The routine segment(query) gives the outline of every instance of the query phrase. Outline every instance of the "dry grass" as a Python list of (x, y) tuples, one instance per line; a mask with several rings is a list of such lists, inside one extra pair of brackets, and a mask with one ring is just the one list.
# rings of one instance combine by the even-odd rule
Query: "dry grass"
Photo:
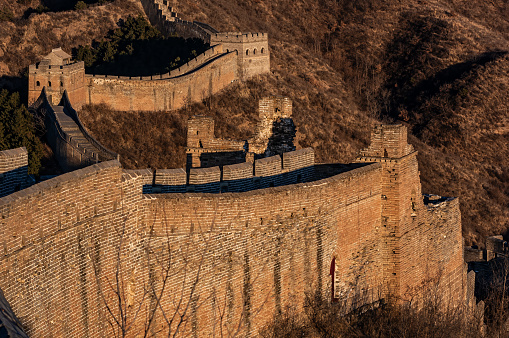
[[(256, 122), (257, 99), (265, 95), (287, 95), (294, 101), (294, 117), (299, 133), (299, 145), (314, 147), (319, 162), (349, 162), (367, 142), (371, 125), (378, 120), (406, 122), (413, 135), (410, 141), (418, 148), (423, 192), (460, 196), (466, 244), (483, 244), (482, 237), (506, 231), (509, 226), (509, 169), (505, 162), (509, 154), (508, 105), (508, 57), (494, 52), (509, 50), (508, 7), (506, 0), (476, 1), (445, 0), (388, 2), (380, 0), (344, 1), (317, 1), (219, 0), (213, 1), (179, 0), (178, 10), (184, 18), (206, 22), (220, 30), (265, 31), (270, 37), (272, 74), (230, 88), (208, 101), (177, 112), (147, 114), (137, 113), (106, 112), (105, 107), (85, 109), (81, 115), (93, 134), (107, 146), (120, 153), (126, 167), (181, 167), (184, 162), (185, 125), (188, 115), (202, 113), (216, 117), (216, 136), (246, 139)], [(135, 13), (139, 7), (134, 2), (118, 0), (111, 5), (92, 8), (79, 16), (72, 12), (36, 15), (23, 22), (0, 25), (0, 74), (18, 76), (25, 67), (56, 46), (72, 47), (98, 39), (121, 17)]]

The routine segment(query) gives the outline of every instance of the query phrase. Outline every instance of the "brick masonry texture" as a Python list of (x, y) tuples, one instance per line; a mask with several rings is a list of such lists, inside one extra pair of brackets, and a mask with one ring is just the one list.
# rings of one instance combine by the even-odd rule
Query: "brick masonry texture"
[(0, 197), (5, 196), (28, 186), (28, 176), (27, 172), (28, 168), (28, 154), (25, 147), (15, 149), (0, 151)]
[[(239, 332), (246, 336), (255, 336), (267, 321), (289, 304), (302, 308), (305, 291), (317, 291), (329, 296), (333, 285), (330, 274), (331, 266), (338, 277), (335, 292), (354, 307), (383, 298), (407, 299), (420, 294), (418, 288), (434, 277), (439, 277), (441, 294), (456, 305), (465, 301), (467, 286), (458, 198), (423, 204), (415, 151), (406, 142), (406, 129), (402, 126), (377, 126), (372, 133), (372, 143), (359, 157), (360, 164), (344, 166), (342, 172), (302, 183), (255, 189), (243, 192), (203, 193), (198, 192), (162, 193), (163, 184), (182, 186), (186, 174), (185, 170), (123, 170), (117, 160), (107, 161), (65, 174), (14, 193), (0, 199), (0, 225), (3, 253), (0, 259), (0, 287), (26, 332), (33, 337), (61, 336), (78, 337), (112, 336), (106, 302), (116, 317), (115, 276), (118, 270), (130, 330), (128, 336), (142, 335), (149, 316), (155, 310), (151, 332), (166, 335), (169, 328), (176, 331), (177, 323), (168, 324), (164, 319), (185, 308), (184, 324), (178, 327), (182, 336), (207, 336)], [(249, 178), (248, 166), (266, 162), (268, 173), (310, 164), (312, 151), (306, 149), (279, 156), (218, 168), (193, 168), (188, 179), (204, 185), (217, 183), (218, 190), (226, 178)], [(143, 193), (148, 186), (161, 188), (161, 193)]]
[(264, 33), (219, 33), (206, 24), (181, 20), (170, 8), (167, 1), (151, 0), (143, 0), (142, 5), (151, 23), (166, 34), (177, 34), (185, 38), (196, 37), (211, 45), (209, 49), (184, 65), (168, 73), (141, 77), (133, 77), (85, 74), (84, 62), (71, 63), (65, 58), (65, 62), (59, 59), (60, 51), (52, 52), (39, 63), (29, 67), (29, 95), (28, 102), (31, 106), (38, 98), (43, 88), (45, 87), (50, 104), (57, 105), (65, 90), (74, 108), (80, 109), (83, 104), (94, 104), (105, 103), (115, 110), (128, 111), (167, 111), (181, 108), (190, 102), (200, 101), (218, 92), (235, 81), (248, 79), (253, 76), (270, 72), (270, 58), (268, 44), (268, 35)]
[[(242, 141), (216, 138), (214, 134), (214, 122), (212, 118), (204, 116), (191, 116), (188, 121), (187, 144), (186, 150), (187, 158), (187, 167), (206, 167), (230, 165), (247, 161), (251, 162), (256, 158), (268, 157), (294, 151), (296, 147), (294, 141), (296, 134), (296, 129), (292, 119), (292, 101), (286, 97), (271, 96), (259, 99), (259, 119), (253, 136), (247, 140)], [(314, 154), (310, 154), (312, 158), (314, 163)], [(297, 156), (294, 152), (292, 156)]]

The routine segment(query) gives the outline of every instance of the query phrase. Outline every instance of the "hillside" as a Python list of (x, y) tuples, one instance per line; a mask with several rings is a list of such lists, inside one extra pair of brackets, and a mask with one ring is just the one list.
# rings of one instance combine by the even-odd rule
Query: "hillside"
[[(268, 31), (270, 39), (272, 74), (235, 85), (215, 97), (177, 112), (139, 113), (112, 112), (106, 107), (87, 107), (80, 115), (91, 132), (106, 146), (119, 153), (125, 167), (178, 167), (183, 165), (186, 121), (189, 115), (200, 113), (215, 117), (217, 136), (243, 139), (250, 135), (256, 122), (257, 99), (266, 95), (285, 95), (293, 99), (294, 117), (299, 134), (300, 147), (313, 146), (319, 162), (350, 161), (367, 144), (371, 124), (379, 121), (405, 123), (413, 133), (409, 140), (418, 149), (423, 192), (460, 197), (466, 243), (482, 243), (485, 235), (506, 232), (509, 225), (509, 168), (506, 163), (509, 152), (509, 95), (509, 4), (502, 0), (484, 1), (396, 1), (367, 0), (352, 2), (306, 0), (302, 1), (234, 0), (182, 0), (177, 4), (181, 17), (205, 22), (222, 31)], [(90, 8), (79, 13), (71, 12), (32, 14), (24, 24), (13, 22), (1, 32), (0, 75), (19, 76), (25, 67), (56, 46), (73, 47), (101, 38), (122, 17), (140, 10), (138, 3), (118, 0), (110, 4)], [(65, 23), (73, 24), (70, 30), (57, 29)]]

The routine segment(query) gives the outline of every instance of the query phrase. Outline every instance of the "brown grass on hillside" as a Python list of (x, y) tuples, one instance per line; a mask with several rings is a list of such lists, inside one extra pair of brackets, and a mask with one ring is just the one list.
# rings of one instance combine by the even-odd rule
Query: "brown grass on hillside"
[[(503, 51), (509, 50), (509, 26), (508, 5), (503, 0), (466, 2), (458, 0), (410, 1), (389, 2), (380, 0), (346, 1), (312, 1), (225, 0), (207, 1), (181, 0), (177, 6), (182, 17), (206, 22), (221, 30), (263, 31), (269, 33), (272, 58), (272, 74), (228, 89), (205, 104), (197, 104), (178, 112), (167, 113), (172, 132), (164, 134), (175, 148), (164, 151), (178, 154), (179, 160), (135, 160), (125, 147), (126, 166), (182, 166), (185, 122), (190, 113), (204, 113), (215, 117), (218, 136), (246, 139), (256, 120), (256, 100), (262, 95), (287, 95), (294, 101), (294, 117), (300, 136), (299, 145), (315, 147), (319, 162), (349, 162), (368, 141), (370, 125), (378, 119), (405, 122), (413, 134), (411, 141), (420, 152), (419, 157), (423, 192), (461, 197), (464, 232), (468, 243), (483, 243), (482, 237), (506, 231), (509, 226), (509, 180), (505, 158), (509, 157), (507, 84), (509, 65)], [(93, 125), (96, 118), (89, 113), (83, 112), (87, 124), (95, 135), (108, 133)], [(121, 121), (120, 113), (111, 113), (114, 120)], [(147, 144), (144, 152), (158, 148)], [(154, 153), (153, 158), (162, 156)]]
[(124, 18), (130, 15), (137, 15), (142, 12), (141, 4), (131, 0), (117, 0), (102, 6), (95, 6), (79, 11), (50, 12), (41, 14), (33, 13), (27, 18), (23, 18), (23, 12), (30, 7), (37, 7), (38, 1), (31, 1), (24, 4), (14, 1), (0, 0), (0, 5), (8, 6), (15, 14), (15, 18), (11, 21), (1, 22), (0, 27), (0, 76), (21, 76), (30, 64), (40, 61), (41, 57), (49, 53), (52, 48), (61, 47), (68, 52), (80, 45), (89, 45), (93, 39), (102, 39), (110, 29), (116, 28), (116, 24), (120, 18)]

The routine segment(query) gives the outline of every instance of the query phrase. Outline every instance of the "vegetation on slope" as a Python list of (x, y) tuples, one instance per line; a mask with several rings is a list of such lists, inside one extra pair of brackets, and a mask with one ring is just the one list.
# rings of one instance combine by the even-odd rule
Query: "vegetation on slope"
[(28, 174), (38, 174), (41, 164), (41, 160), (43, 153), (43, 148), (39, 138), (35, 135), (33, 118), (23, 103), (21, 105), (19, 93), (11, 93), (5, 89), (0, 91), (0, 150), (6, 150), (20, 147), (24, 147), (28, 150), (29, 157)]
[(105, 40), (99, 42), (93, 41), (91, 46), (80, 46), (73, 52), (75, 59), (84, 61), (87, 73), (97, 74), (131, 76), (147, 76), (165, 73), (189, 61), (206, 50), (209, 46), (199, 39), (185, 39), (178, 37), (165, 37), (142, 16), (135, 17), (129, 16), (125, 20), (121, 19), (118, 24), (119, 28), (109, 32)]

